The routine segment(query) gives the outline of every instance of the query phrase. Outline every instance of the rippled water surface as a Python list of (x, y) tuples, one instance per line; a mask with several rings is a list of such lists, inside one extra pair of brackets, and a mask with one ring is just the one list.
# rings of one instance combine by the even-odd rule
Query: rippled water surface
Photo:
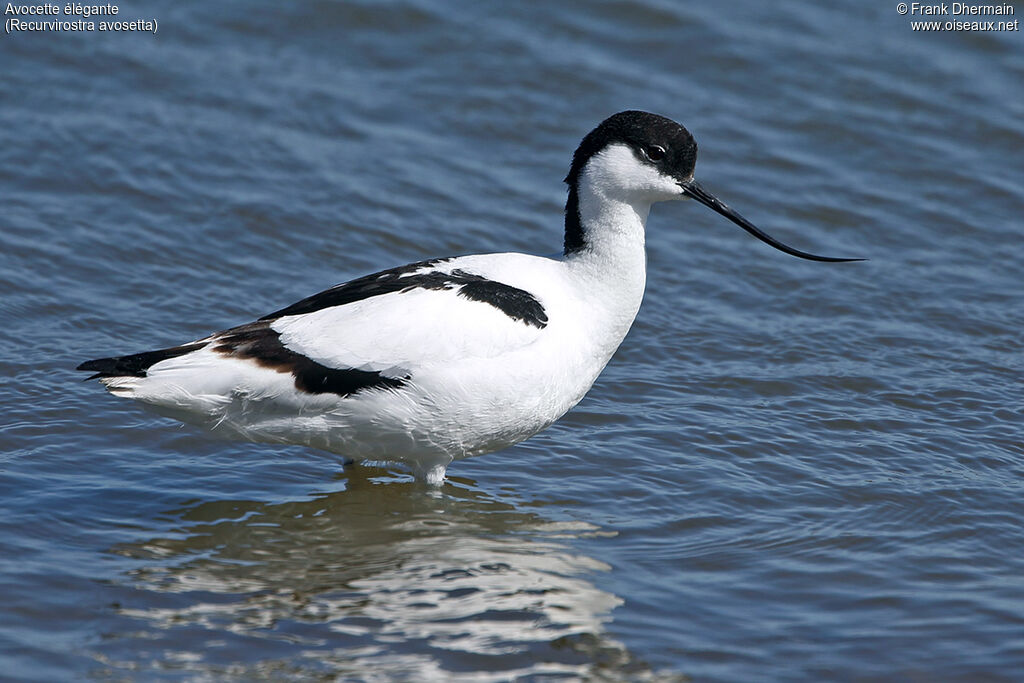
[[(915, 32), (893, 3), (736, 2), (461, 3), (387, 2), (121, 4), (120, 19), (156, 18), (158, 33), (25, 33), (0, 35), (0, 393), (0, 675), (17, 681), (337, 678), (341, 680), (1015, 680), (1024, 668), (1024, 390), (1021, 346), (1024, 326), (1024, 39), (1020, 32)], [(399, 468), (342, 468), (335, 458), (303, 450), (215, 441), (107, 395), (72, 371), (82, 359), (176, 344), (266, 313), (338, 281), (430, 256), (511, 250), (550, 254), (561, 246), (562, 177), (578, 140), (603, 117), (628, 107), (657, 111), (687, 124), (701, 145), (698, 179), (762, 227), (802, 249), (871, 260), (837, 265), (804, 262), (771, 250), (695, 202), (657, 205), (648, 224), (649, 291), (634, 329), (587, 399), (550, 430), (508, 451), (454, 464), (440, 492), (423, 489)]]

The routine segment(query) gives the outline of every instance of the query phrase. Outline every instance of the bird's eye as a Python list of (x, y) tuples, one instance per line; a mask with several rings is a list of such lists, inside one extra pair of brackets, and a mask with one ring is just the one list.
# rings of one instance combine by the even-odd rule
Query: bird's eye
[(651, 161), (658, 162), (665, 158), (666, 152), (664, 148), (658, 145), (651, 145), (644, 148), (643, 150), (645, 154)]

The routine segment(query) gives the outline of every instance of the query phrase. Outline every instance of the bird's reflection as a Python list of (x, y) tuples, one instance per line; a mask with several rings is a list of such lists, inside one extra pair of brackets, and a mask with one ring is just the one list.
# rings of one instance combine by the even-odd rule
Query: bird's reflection
[(511, 675), (555, 674), (572, 677), (642, 668), (623, 647), (605, 633), (605, 624), (621, 599), (594, 586), (592, 578), (609, 567), (572, 549), (571, 539), (603, 532), (589, 524), (554, 522), (481, 491), (468, 479), (452, 479), (438, 494), (384, 469), (362, 467), (350, 470), (345, 489), (296, 502), (269, 503), (240, 500), (196, 501), (172, 513), (179, 523), (175, 533), (114, 549), (140, 563), (129, 577), (125, 602), (116, 606), (126, 629), (108, 636), (98, 658), (114, 670), (127, 666), (137, 670), (158, 661), (198, 673), (375, 674), (416, 680), (503, 679)]

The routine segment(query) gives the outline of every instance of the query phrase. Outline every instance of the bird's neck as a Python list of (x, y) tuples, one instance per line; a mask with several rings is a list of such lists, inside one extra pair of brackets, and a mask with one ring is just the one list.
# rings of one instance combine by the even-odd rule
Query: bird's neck
[(566, 239), (564, 260), (585, 292), (585, 298), (599, 298), (608, 318), (609, 332), (621, 340), (633, 322), (642, 300), (646, 278), (645, 226), (650, 207), (647, 201), (630, 201), (605, 190), (601, 184), (584, 172), (570, 189), (566, 210)]

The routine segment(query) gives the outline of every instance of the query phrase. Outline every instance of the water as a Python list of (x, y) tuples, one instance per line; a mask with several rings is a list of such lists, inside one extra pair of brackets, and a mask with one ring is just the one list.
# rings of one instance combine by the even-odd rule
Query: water
[[(1024, 667), (1024, 443), (1022, 210), (1024, 167), (1024, 54), (1020, 32), (918, 33), (888, 3), (737, 2), (726, 7), (660, 2), (461, 4), (419, 0), (388, 3), (131, 3), (118, 18), (157, 18), (158, 34), (6, 34), (0, 38), (0, 322), (3, 417), (0, 440), (0, 676), (15, 680), (171, 680), (319, 678), (347, 680), (1013, 680)], [(561, 180), (576, 142), (604, 116), (639, 107), (683, 121), (702, 145), (697, 179), (763, 228), (802, 250), (872, 260), (838, 265), (808, 263), (774, 252), (695, 202), (656, 206), (648, 226), (649, 287), (639, 319), (617, 356), (584, 402), (550, 431), (504, 452), (454, 464), (439, 495), (417, 487), (401, 469), (341, 469), (337, 460), (307, 451), (215, 441), (111, 397), (72, 371), (82, 359), (172, 345), (253, 318), (343, 279), (430, 256), (508, 250), (551, 253), (560, 245)]]

